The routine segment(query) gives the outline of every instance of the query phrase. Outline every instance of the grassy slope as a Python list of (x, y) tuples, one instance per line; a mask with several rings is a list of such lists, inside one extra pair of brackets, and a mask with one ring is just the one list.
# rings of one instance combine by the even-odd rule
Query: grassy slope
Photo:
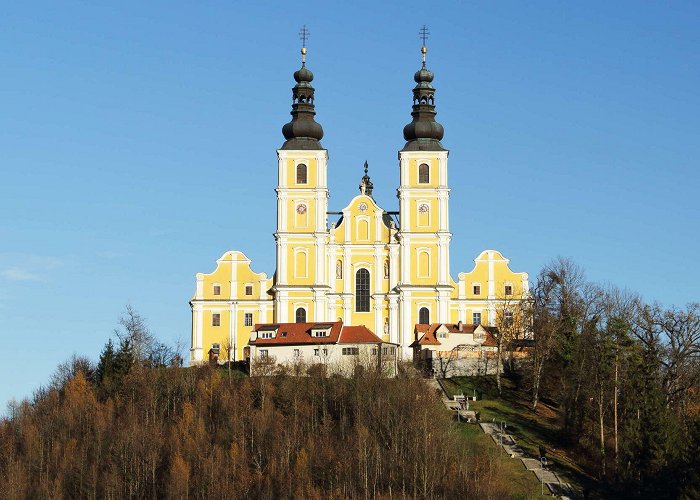
[[(497, 461), (501, 476), (500, 480), (505, 483), (509, 484), (512, 492), (511, 498), (518, 499), (532, 499), (541, 498), (540, 484), (536, 481), (535, 476), (524, 468), (520, 462), (512, 459), (498, 449), (491, 438), (482, 432), (478, 426), (471, 424), (454, 424), (458, 426), (458, 432), (461, 438), (469, 441), (469, 448), (474, 449), (475, 445), (478, 450), (485, 450)], [(475, 457), (477, 459), (484, 459), (483, 455)]]
[[(527, 395), (514, 389), (512, 382), (507, 379), (502, 378), (503, 398), (498, 398), (495, 377), (457, 377), (441, 380), (443, 386), (450, 396), (461, 394), (471, 397), (476, 389), (477, 402), (470, 401), (470, 409), (479, 412), (481, 421), (506, 422), (507, 432), (513, 435), (520, 446), (532, 457), (539, 457), (539, 445), (545, 445), (547, 460), (553, 464), (553, 470), (580, 491), (589, 490), (593, 497), (610, 498), (612, 493), (602, 489), (599, 483), (579, 467), (561, 442), (558, 431), (559, 415), (556, 409), (541, 402), (536, 413), (531, 410)], [(521, 468), (520, 461), (511, 460)]]

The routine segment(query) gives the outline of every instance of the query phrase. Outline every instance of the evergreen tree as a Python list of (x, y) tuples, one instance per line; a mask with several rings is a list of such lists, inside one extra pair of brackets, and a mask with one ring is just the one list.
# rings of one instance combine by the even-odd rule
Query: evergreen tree
[(113, 377), (115, 370), (116, 354), (114, 348), (114, 344), (110, 338), (101, 353), (98, 365), (95, 374), (95, 378), (98, 385), (102, 385), (106, 379)]

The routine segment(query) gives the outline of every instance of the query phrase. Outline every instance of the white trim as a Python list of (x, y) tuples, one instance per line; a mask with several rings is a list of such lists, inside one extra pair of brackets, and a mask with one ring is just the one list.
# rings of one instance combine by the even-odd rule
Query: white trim
[[(296, 247), (293, 252), (294, 259), (294, 278), (308, 278), (309, 270), (308, 248), (302, 248)], [(305, 257), (304, 256), (305, 262), (305, 274), (302, 276), (298, 274), (298, 267), (297, 256), (299, 253), (303, 253)]]
[[(432, 259), (432, 255), (431, 248), (425, 247), (418, 247), (414, 250), (416, 251), (416, 277), (420, 279), (429, 279), (431, 276)], [(422, 274), (421, 271), (420, 258), (421, 254), (428, 254), (428, 265), (427, 274)]]

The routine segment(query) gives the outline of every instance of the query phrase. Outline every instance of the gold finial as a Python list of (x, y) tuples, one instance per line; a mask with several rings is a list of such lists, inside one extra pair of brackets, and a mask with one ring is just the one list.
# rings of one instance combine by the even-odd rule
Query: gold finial
[(310, 35), (310, 33), (306, 26), (307, 25), (303, 25), (299, 32), (299, 36), (302, 43), (301, 51), (302, 61), (302, 65), (305, 65), (306, 54), (307, 52), (306, 43)]
[(430, 34), (426, 26), (427, 25), (423, 25), (419, 32), (422, 42), (421, 52), (422, 54), (422, 62), (424, 67), (426, 63), (426, 59), (427, 49), (426, 42), (429, 35)]

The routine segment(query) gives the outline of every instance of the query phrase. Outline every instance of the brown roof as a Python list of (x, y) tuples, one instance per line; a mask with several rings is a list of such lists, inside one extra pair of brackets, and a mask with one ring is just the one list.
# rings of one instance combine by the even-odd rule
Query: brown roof
[[(250, 341), (250, 344), (257, 345), (278, 345), (301, 344), (324, 344), (337, 343), (342, 327), (342, 322), (338, 321), (333, 323), (290, 323), (268, 324), (256, 324), (253, 331), (268, 331), (278, 326), (276, 336), (273, 338), (268, 339), (258, 338)], [(311, 337), (311, 330), (315, 328), (320, 329), (326, 329), (330, 327), (330, 334), (326, 337)]]
[[(253, 331), (259, 332), (277, 329), (275, 337), (269, 339), (257, 338), (248, 342), (253, 345), (282, 345), (305, 344), (334, 344), (381, 343), (383, 341), (364, 325), (356, 326), (344, 326), (342, 321), (330, 323), (290, 323), (268, 324), (256, 324)], [(311, 335), (313, 329), (327, 329), (330, 328), (330, 334), (326, 337), (315, 337)]]

